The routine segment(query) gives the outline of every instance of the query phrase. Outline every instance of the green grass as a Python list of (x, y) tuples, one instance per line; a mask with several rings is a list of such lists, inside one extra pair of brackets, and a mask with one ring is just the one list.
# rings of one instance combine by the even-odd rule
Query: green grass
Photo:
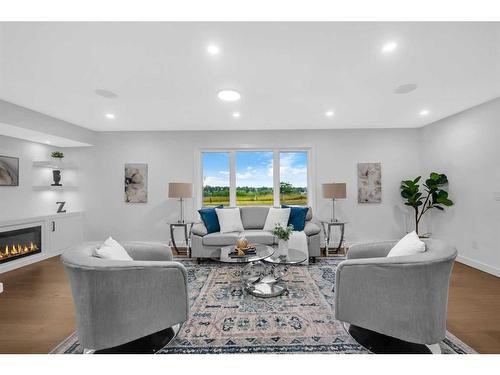
[[(266, 195), (243, 196), (236, 196), (236, 204), (239, 206), (248, 206), (255, 205), (272, 206), (274, 203), (273, 194), (264, 194)], [(283, 195), (280, 200), (282, 204), (303, 205), (307, 205), (307, 196), (301, 194), (293, 193)], [(203, 206), (211, 206), (223, 204), (224, 205), (229, 205), (229, 197), (204, 197), (203, 202)]]

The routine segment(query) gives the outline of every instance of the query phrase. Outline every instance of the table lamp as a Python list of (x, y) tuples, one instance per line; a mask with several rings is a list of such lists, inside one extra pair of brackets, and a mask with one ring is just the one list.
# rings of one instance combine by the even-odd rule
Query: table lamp
[(332, 199), (332, 222), (336, 222), (334, 208), (335, 210), (335, 199), (346, 199), (346, 183), (323, 183), (322, 186), (323, 193), (323, 197), (328, 199)]
[(185, 183), (173, 182), (168, 184), (168, 198), (178, 198), (180, 202), (181, 214), (180, 218), (179, 223), (184, 223), (184, 214), (183, 199), (192, 197), (192, 183)]

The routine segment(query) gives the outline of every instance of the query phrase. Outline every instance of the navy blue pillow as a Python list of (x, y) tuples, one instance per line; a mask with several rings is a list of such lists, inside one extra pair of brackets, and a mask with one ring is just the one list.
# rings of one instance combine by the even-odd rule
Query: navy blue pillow
[(202, 220), (204, 223), (208, 233), (220, 232), (220, 227), (217, 215), (215, 209), (218, 208), (223, 208), (223, 205), (219, 205), (219, 206), (207, 208), (203, 208), (199, 210), (198, 211), (200, 215)]
[(285, 208), (289, 208), (291, 209), (289, 218), (288, 225), (293, 225), (295, 231), (303, 231), (305, 226), (306, 216), (309, 208), (308, 207), (298, 206), (293, 206), (283, 205), (280, 207)]

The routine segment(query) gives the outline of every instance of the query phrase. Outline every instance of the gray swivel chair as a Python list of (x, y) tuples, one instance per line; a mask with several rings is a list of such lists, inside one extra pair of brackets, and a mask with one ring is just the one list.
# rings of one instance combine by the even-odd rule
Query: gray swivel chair
[[(62, 254), (62, 261), (69, 275), (75, 308), (79, 341), (86, 351), (96, 351), (114, 348), (155, 333), (169, 331), (170, 337), (174, 336), (169, 328), (186, 321), (188, 317), (188, 298), (186, 269), (182, 264), (172, 261), (172, 253), (169, 247), (159, 243), (129, 242), (122, 244), (134, 261), (119, 261), (102, 259), (92, 256), (93, 250), (99, 243), (95, 242), (86, 242)], [(136, 352), (137, 348), (129, 348), (125, 350)]]
[[(335, 313), (336, 319), (350, 324), (349, 332), (360, 343), (374, 352), (406, 352), (421, 351), (427, 345), (438, 343), (445, 338), (448, 294), (449, 285), (452, 268), (457, 252), (455, 248), (441, 241), (430, 239), (425, 241), (426, 251), (417, 255), (386, 258), (387, 254), (397, 241), (392, 241), (354, 245), (349, 249), (346, 260), (340, 263), (336, 272), (335, 295)], [(392, 344), (390, 338), (396, 340)]]

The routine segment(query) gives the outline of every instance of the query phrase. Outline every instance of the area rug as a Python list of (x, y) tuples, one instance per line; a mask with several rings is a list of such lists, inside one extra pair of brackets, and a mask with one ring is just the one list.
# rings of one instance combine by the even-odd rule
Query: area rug
[[(326, 258), (310, 266), (291, 266), (284, 280), (288, 290), (283, 296), (268, 299), (254, 297), (245, 292), (241, 280), (241, 266), (209, 262), (199, 265), (190, 260), (179, 260), (187, 267), (191, 310), (189, 320), (183, 324), (176, 339), (167, 346), (159, 351), (159, 354), (213, 354), (240, 353), (334, 353), (361, 354), (369, 352), (354, 341), (346, 331), (343, 324), (334, 318), (334, 287), (336, 266), (342, 259), (337, 258), (331, 259)], [(451, 354), (475, 353), (472, 349), (449, 333), (440, 345), (442, 353)], [(75, 333), (53, 351), (55, 353), (83, 353)]]

